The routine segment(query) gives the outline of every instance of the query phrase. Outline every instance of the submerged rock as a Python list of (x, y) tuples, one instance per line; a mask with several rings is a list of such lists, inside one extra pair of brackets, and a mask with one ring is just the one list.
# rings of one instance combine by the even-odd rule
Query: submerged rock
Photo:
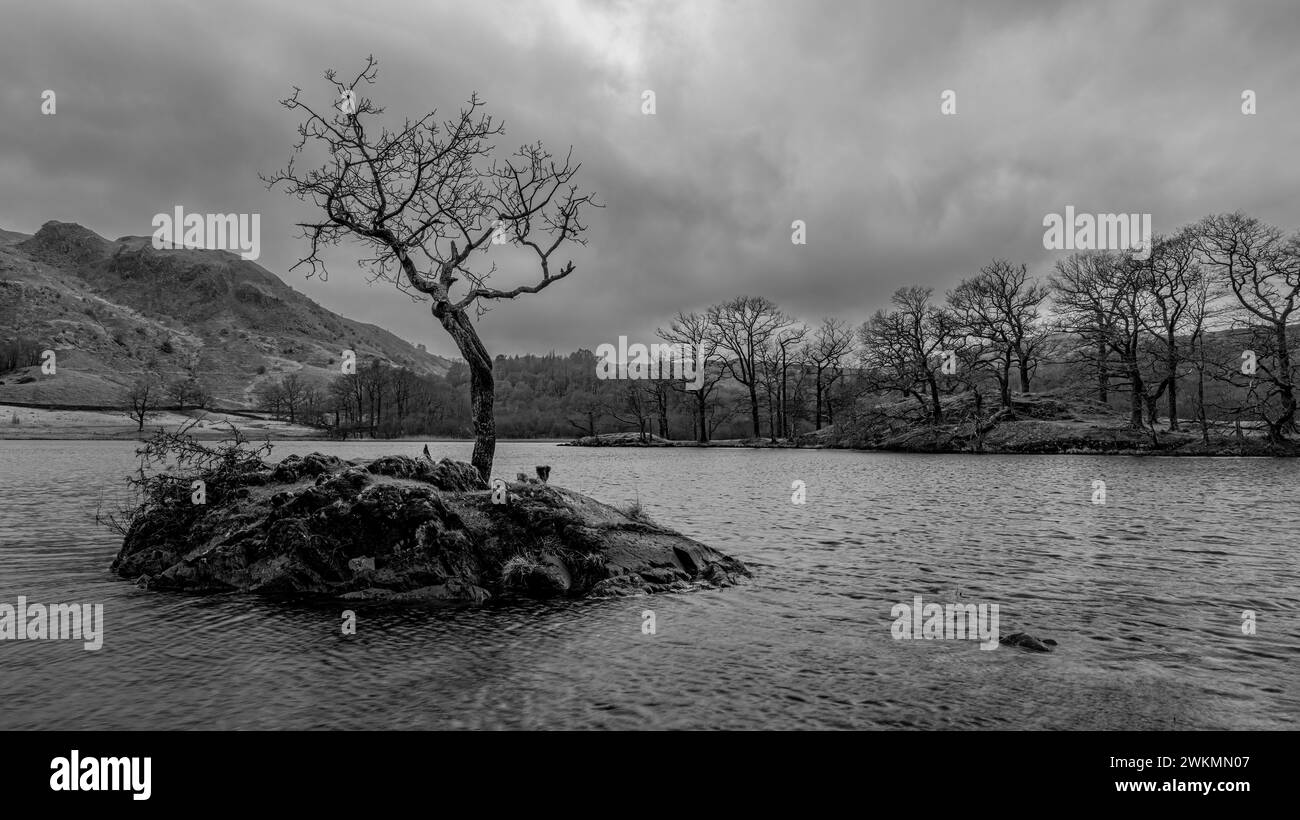
[(1000, 645), (1012, 646), (1036, 652), (1052, 652), (1057, 642), (1051, 639), (1039, 639), (1026, 633), (1019, 632), (999, 639)]
[(494, 598), (634, 594), (730, 585), (751, 574), (741, 562), (673, 531), (625, 514), (579, 493), (540, 483), (510, 483), (504, 504), (493, 504), (493, 493), (470, 464), (391, 455), (367, 462), (348, 462), (314, 452), (304, 457), (292, 456), (266, 470), (247, 474), (232, 484), (208, 487), (207, 504), (152, 504), (136, 515), (111, 570), (150, 588), (206, 592), (243, 591), (277, 594), (319, 594), (351, 599), (485, 601)]

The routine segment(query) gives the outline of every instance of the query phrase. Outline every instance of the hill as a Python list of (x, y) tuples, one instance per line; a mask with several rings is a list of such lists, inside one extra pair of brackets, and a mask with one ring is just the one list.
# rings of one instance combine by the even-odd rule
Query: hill
[(431, 376), (444, 376), (452, 362), (422, 350), (376, 326), (347, 319), (322, 307), (265, 269), (228, 251), (192, 249), (153, 249), (149, 237), (123, 237), (112, 242), (77, 224), (48, 222), (33, 236), (0, 230), (0, 342), (57, 351), (57, 374), (43, 375), (39, 366), (27, 366), (0, 375), (0, 403), (71, 405), (123, 405), (129, 385), (150, 369), (171, 380), (192, 372), (202, 379), (218, 407), (252, 407), (254, 392), (261, 383), (291, 373), (322, 380), (338, 375), (342, 349), (356, 350), (358, 362), (373, 359)]

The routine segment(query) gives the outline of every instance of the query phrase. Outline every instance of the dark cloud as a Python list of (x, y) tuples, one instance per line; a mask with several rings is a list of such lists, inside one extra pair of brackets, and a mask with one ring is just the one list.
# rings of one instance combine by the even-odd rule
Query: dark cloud
[[(353, 73), (370, 52), (382, 63), (375, 97), (395, 115), (450, 112), (476, 89), (508, 127), (503, 149), (540, 138), (559, 151), (573, 145), (586, 181), (607, 206), (592, 216), (590, 246), (574, 251), (577, 273), (541, 295), (498, 306), (483, 321), (482, 332), (493, 352), (565, 351), (627, 336), (645, 338), (674, 314), (742, 293), (766, 295), (806, 321), (833, 313), (857, 323), (905, 284), (947, 289), (993, 256), (1008, 256), (1042, 273), (1055, 256), (1041, 248), (1043, 214), (1072, 206), (1091, 212), (1150, 212), (1159, 231), (1208, 213), (1241, 208), (1290, 228), (1297, 223), (1292, 203), (1300, 172), (1290, 156), (1300, 136), (1296, 15), (1290, 4), (1118, 1), (1105, 3), (919, 2), (615, 2), (460, 3), (419, 1), (407, 4), (281, 3), (26, 4), (6, 10), (0, 41), (0, 227), (32, 232), (48, 218), (79, 222), (109, 237), (148, 233), (152, 216), (181, 204), (189, 210), (262, 212), (262, 264), (327, 307), (450, 354), (455, 351), (424, 308), (381, 285), (367, 286), (348, 245), (334, 251), (329, 281), (310, 281), (288, 270), (303, 249), (291, 225), (304, 214), (297, 202), (262, 187), (256, 173), (278, 169), (288, 157), (296, 121), (275, 102), (296, 85), (320, 97), (325, 67)], [(1248, 87), (1258, 93), (1258, 115), (1240, 114), (1240, 93)], [(500, 285), (529, 274), (502, 254)], [(957, 116), (939, 116), (940, 92), (957, 91)], [(58, 92), (58, 114), (40, 116), (40, 92)], [(790, 245), (791, 221), (808, 223), (808, 245)], [(644, 89), (657, 92), (656, 116), (639, 113)]]

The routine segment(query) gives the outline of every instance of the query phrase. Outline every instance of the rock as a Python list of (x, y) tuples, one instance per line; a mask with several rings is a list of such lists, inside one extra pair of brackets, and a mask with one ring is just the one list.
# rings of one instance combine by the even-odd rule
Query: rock
[(373, 557), (367, 556), (349, 559), (348, 565), (350, 570), (359, 573), (368, 571), (373, 572), (375, 569), (375, 561)]
[(445, 458), (436, 463), (404, 456), (386, 456), (375, 460), (365, 467), (370, 473), (425, 482), (447, 491), (467, 491), (487, 489), (487, 485), (472, 465)]
[(508, 504), (492, 504), (492, 493), (475, 468), (463, 462), (394, 456), (353, 463), (316, 453), (289, 457), (267, 469), (209, 485), (207, 504), (151, 504), (133, 520), (111, 570), (152, 590), (221, 591), (319, 595), (354, 600), (475, 603), (502, 597), (604, 596), (734, 585), (751, 574), (741, 562), (669, 529), (636, 519), (579, 493), (531, 480), (510, 485)]
[(653, 434), (648, 434), (643, 438), (639, 433), (625, 432), (582, 437), (567, 443), (568, 446), (583, 446), (587, 447), (602, 446), (673, 446), (673, 443)]
[(306, 476), (318, 476), (340, 467), (343, 463), (339, 458), (332, 456), (325, 456), (319, 453), (312, 453), (305, 457), (291, 455), (279, 463), (271, 473), (270, 480), (282, 483), (290, 483)]
[(1057, 641), (1050, 639), (1039, 639), (1026, 633), (1019, 632), (999, 639), (1000, 645), (1012, 646), (1036, 652), (1053, 652), (1052, 647), (1057, 646)]

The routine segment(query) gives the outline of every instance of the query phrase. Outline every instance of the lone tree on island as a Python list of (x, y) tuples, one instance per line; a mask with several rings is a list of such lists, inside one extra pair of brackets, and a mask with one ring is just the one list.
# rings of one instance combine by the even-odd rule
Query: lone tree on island
[[(487, 311), (484, 302), (538, 292), (574, 271), (572, 259), (553, 271), (552, 254), (567, 243), (586, 245), (583, 211), (599, 204), (573, 182), (581, 166), (572, 162), (572, 148), (561, 162), (539, 143), (525, 144), (508, 158), (495, 158), (493, 139), (504, 133), (503, 125), (482, 110), (484, 104), (474, 93), (456, 117), (438, 122), (435, 110), (392, 131), (379, 120), (384, 111), (358, 92), (375, 81), (378, 63), (370, 56), (363, 70), (350, 82), (340, 81), (332, 68), (323, 75), (336, 93), (326, 114), (304, 102), (299, 87), (280, 104), (307, 117), (298, 127), (299, 138), (287, 167), (272, 176), (260, 176), (270, 189), (282, 183), (288, 193), (317, 206), (325, 216), (318, 222), (299, 223), (311, 251), (293, 266), (308, 265), (308, 275), (329, 275), (318, 252), (347, 238), (362, 242), (375, 255), (359, 260), (369, 271), (369, 281), (386, 280), (417, 301), (432, 300), (432, 313), (455, 342), (470, 371), (471, 405), (475, 438), (472, 465), (489, 481), (495, 450), (493, 361), (466, 312), (473, 306), (477, 318)], [(541, 279), (503, 291), (486, 284), (496, 265), (483, 266), (491, 245), (505, 245), (535, 256)], [(328, 155), (321, 166), (300, 172), (294, 162), (309, 142)]]

